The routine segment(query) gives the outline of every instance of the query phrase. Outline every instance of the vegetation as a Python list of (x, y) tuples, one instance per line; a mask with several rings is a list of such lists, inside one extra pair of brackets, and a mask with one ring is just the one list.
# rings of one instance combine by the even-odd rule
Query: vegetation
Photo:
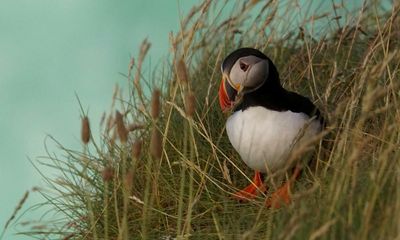
[[(304, 8), (281, 1), (244, 1), (226, 17), (230, 3), (206, 1), (193, 8), (181, 22), (181, 30), (170, 37), (172, 53), (167, 63), (158, 67), (149, 80), (141, 69), (150, 44), (144, 40), (138, 57), (131, 61), (126, 77), (129, 84), (129, 96), (124, 96), (116, 89), (110, 113), (101, 120), (102, 132), (100, 139), (94, 139), (91, 134), (88, 116), (82, 110), (82, 151), (67, 149), (60, 144), (61, 156), (50, 155), (39, 162), (58, 170), (59, 178), (44, 177), (52, 191), (40, 190), (58, 219), (47, 222), (24, 225), (24, 234), (41, 239), (251, 239), (393, 239), (400, 237), (400, 67), (400, 33), (399, 6), (382, 11), (377, 2), (372, 2), (355, 11), (348, 11), (345, 6), (333, 4), (326, 14), (305, 14)], [(240, 203), (232, 198), (231, 194), (249, 183), (252, 172), (242, 162), (229, 143), (224, 129), (226, 118), (218, 106), (217, 93), (220, 81), (220, 62), (229, 52), (241, 46), (252, 46), (266, 53), (277, 65), (283, 85), (289, 89), (310, 97), (321, 110), (328, 122), (313, 156), (315, 167), (306, 169), (292, 190), (294, 200), (291, 205), (278, 209), (267, 209), (264, 203), (270, 192), (250, 202)]]

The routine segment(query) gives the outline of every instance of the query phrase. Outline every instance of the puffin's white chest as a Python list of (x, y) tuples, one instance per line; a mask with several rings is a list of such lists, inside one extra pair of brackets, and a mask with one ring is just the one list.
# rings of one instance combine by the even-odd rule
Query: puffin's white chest
[(305, 113), (296, 113), (289, 111), (279, 112), (266, 109), (265, 107), (256, 107), (250, 107), (243, 111), (238, 111), (232, 114), (228, 119), (226, 125), (227, 134), (231, 143), (246, 164), (252, 169), (263, 172), (274, 171), (280, 168), (284, 167), (290, 153), (294, 146), (302, 140), (318, 133), (321, 129), (321, 125), (317, 119), (309, 123), (310, 118)]

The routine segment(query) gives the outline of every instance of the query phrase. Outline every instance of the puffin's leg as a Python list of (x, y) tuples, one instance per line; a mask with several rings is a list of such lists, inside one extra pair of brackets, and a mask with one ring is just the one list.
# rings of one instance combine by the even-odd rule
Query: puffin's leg
[(242, 201), (245, 200), (249, 200), (255, 198), (258, 191), (264, 192), (266, 189), (263, 182), (263, 175), (259, 171), (255, 171), (255, 174), (252, 181), (248, 186), (241, 190), (233, 194), (233, 197), (237, 199)]
[(290, 189), (299, 175), (301, 171), (301, 169), (300, 165), (297, 165), (294, 170), (293, 174), (287, 182), (285, 183), (273, 193), (272, 193), (271, 197), (266, 200), (266, 206), (269, 207), (275, 208), (279, 208), (283, 205), (281, 204), (283, 203), (287, 205), (291, 202)]

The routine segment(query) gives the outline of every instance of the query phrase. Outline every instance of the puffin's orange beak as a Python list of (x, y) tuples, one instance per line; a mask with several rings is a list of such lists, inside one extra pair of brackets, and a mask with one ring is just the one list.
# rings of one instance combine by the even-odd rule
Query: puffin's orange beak
[(219, 100), (220, 106), (223, 112), (225, 112), (229, 110), (233, 105), (233, 103), (237, 94), (237, 90), (230, 85), (227, 81), (225, 77), (223, 77), (219, 88)]
[(220, 106), (223, 112), (224, 112), (230, 107), (231, 103), (227, 95), (225, 87), (225, 81), (223, 78), (220, 85), (218, 95), (219, 93), (219, 100)]

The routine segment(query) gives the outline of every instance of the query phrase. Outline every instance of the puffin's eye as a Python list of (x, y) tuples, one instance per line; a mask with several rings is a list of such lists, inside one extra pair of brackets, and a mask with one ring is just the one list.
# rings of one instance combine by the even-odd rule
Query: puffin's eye
[(242, 71), (246, 72), (248, 70), (249, 66), (249, 65), (241, 61), (240, 60), (239, 65)]

